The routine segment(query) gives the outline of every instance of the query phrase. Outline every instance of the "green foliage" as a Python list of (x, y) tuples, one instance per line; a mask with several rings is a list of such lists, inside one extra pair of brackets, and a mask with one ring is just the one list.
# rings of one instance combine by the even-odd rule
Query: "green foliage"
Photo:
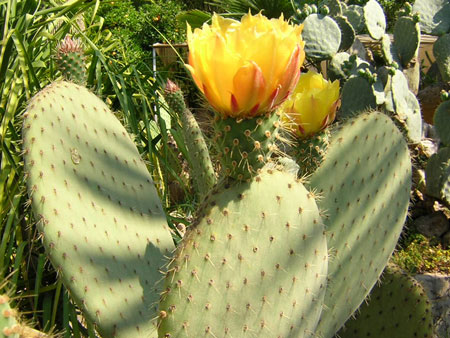
[[(164, 43), (169, 42), (173, 43), (178, 42), (183, 42), (185, 34), (185, 27), (179, 25), (175, 18), (178, 13), (184, 9), (181, 1), (172, 0), (166, 1), (160, 0), (149, 2), (141, 2), (137, 3), (130, 0), (107, 2), (102, 2), (99, 8), (98, 15), (105, 17), (104, 29), (108, 29), (113, 33), (116, 38), (120, 40), (126, 53), (126, 60), (152, 62), (151, 46), (155, 43), (160, 42)], [(121, 51), (117, 49), (113, 49), (113, 54), (117, 57), (121, 56)]]
[(212, 4), (213, 4), (221, 11), (232, 13), (238, 13), (241, 15), (248, 13), (249, 9), (254, 15), (262, 11), (262, 14), (270, 18), (278, 18), (283, 12), (285, 19), (293, 15), (293, 9), (290, 0), (280, 0), (276, 1), (270, 0), (212, 0)]
[(403, 241), (401, 250), (394, 253), (392, 261), (404, 270), (413, 273), (439, 272), (444, 273), (450, 273), (450, 250), (444, 248), (439, 244), (434, 243), (421, 234), (415, 234), (411, 234)]

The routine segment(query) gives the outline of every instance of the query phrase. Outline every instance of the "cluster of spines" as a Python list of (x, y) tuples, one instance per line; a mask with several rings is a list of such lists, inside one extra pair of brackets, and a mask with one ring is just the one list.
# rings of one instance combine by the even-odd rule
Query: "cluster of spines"
[(229, 176), (241, 181), (245, 181), (258, 174), (265, 164), (270, 161), (272, 154), (277, 153), (278, 149), (276, 142), (279, 138), (279, 117), (277, 113), (266, 113), (268, 114), (249, 119), (241, 119), (216, 117), (214, 124), (215, 134), (213, 141), (217, 148), (218, 152), (218, 157), (222, 166), (222, 171), (225, 176)]
[(63, 40), (58, 44), (55, 59), (56, 64), (59, 70), (62, 74), (65, 80), (72, 81), (83, 85), (86, 80), (86, 70), (84, 53), (84, 49), (82, 43), (80, 39), (75, 39), (67, 35), (64, 40)]

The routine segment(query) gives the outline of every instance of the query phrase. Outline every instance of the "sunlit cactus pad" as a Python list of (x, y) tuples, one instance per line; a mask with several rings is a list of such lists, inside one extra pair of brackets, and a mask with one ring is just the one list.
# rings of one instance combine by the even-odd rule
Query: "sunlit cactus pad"
[(355, 319), (351, 319), (345, 324), (345, 328), (338, 333), (338, 337), (345, 338), (378, 337), (412, 338), (412, 337), (429, 338), (433, 337), (433, 329), (431, 305), (425, 292), (422, 286), (415, 280), (394, 267), (389, 267), (384, 272), (380, 283), (373, 288), (368, 298), (367, 303), (363, 303), (357, 314)]
[(377, 280), (394, 249), (407, 214), (411, 184), (411, 165), (408, 148), (401, 133), (386, 115), (376, 112), (369, 112), (349, 120), (339, 130), (332, 133), (331, 141), (325, 159), (320, 168), (312, 175), (309, 187), (315, 189), (322, 198), (318, 200), (319, 208), (328, 214), (324, 219), (326, 229), (328, 246), (330, 251), (329, 278), (324, 309), (317, 331), (325, 337), (330, 337), (339, 329), (358, 307)]
[(322, 307), (327, 269), (327, 249), (323, 225), (312, 193), (308, 192), (291, 174), (275, 171), (267, 171), (257, 176), (249, 183), (241, 183), (231, 187), (226, 184), (212, 193), (204, 206), (198, 225), (187, 233), (182, 245), (178, 250), (166, 277), (166, 286), (160, 306), (160, 337), (170, 338), (193, 337), (271, 337), (314, 337), (314, 332)]
[(102, 101), (83, 87), (67, 82), (59, 82), (48, 86), (32, 99), (27, 110), (23, 128), (26, 170), (28, 174), (28, 188), (34, 211), (38, 219), (38, 228), (43, 235), (43, 241), (51, 262), (61, 274), (64, 283), (90, 320), (96, 323), (99, 331), (104, 337), (147, 337), (155, 329), (151, 319), (155, 317), (159, 291), (155, 291), (156, 283), (162, 278), (158, 270), (165, 262), (163, 255), (173, 249), (173, 243), (158, 196), (148, 171), (132, 141), (121, 124)]

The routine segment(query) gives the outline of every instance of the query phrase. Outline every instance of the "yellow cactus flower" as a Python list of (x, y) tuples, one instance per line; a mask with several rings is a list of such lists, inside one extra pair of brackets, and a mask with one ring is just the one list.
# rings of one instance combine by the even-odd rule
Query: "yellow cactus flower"
[(206, 97), (213, 108), (224, 117), (244, 118), (264, 114), (273, 110), (287, 98), (294, 88), (300, 75), (300, 68), (304, 60), (305, 54), (303, 49), (304, 45), (301, 36), (302, 26), (288, 24), (282, 16), (278, 19), (269, 19), (260, 14), (253, 16), (249, 13), (239, 21), (224, 18), (214, 14), (211, 25), (204, 24), (202, 28), (192, 31), (188, 24), (187, 36), (189, 48), (189, 62), (186, 66), (191, 73), (196, 84)]
[(299, 137), (307, 137), (323, 129), (334, 120), (339, 101), (339, 81), (336, 80), (332, 83), (326, 80), (319, 74), (313, 71), (307, 73), (302, 75), (293, 93), (281, 106), (282, 120), (287, 128), (295, 133)]

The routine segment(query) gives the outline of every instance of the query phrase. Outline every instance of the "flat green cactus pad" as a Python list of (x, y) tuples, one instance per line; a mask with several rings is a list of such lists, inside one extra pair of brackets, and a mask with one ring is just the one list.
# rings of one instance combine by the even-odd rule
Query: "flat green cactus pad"
[(357, 34), (358, 34), (362, 33), (365, 27), (364, 18), (364, 10), (362, 6), (356, 5), (349, 5), (344, 11), (343, 9), (343, 14), (348, 20)]
[(415, 57), (419, 48), (420, 42), (420, 38), (421, 34), (419, 25), (413, 18), (404, 16), (399, 18), (396, 22), (394, 28), (394, 43), (397, 54), (402, 66), (406, 67), (411, 60)]
[(323, 225), (312, 193), (308, 192), (290, 173), (268, 170), (257, 176), (249, 183), (240, 183), (233, 187), (225, 186), (214, 192), (205, 203), (198, 225), (185, 235), (182, 246), (178, 248), (166, 278), (166, 289), (160, 304), (160, 337), (180, 338), (185, 337), (271, 337), (314, 337), (314, 332), (322, 307), (327, 271), (327, 249)]
[(441, 199), (445, 199), (450, 204), (450, 147), (442, 147), (437, 153), (432, 155), (429, 159), (427, 165), (425, 175), (426, 173), (426, 190), (428, 195)]
[(389, 65), (395, 62), (399, 65), (402, 63), (398, 57), (398, 53), (396, 49), (395, 45), (391, 40), (389, 34), (384, 34), (381, 39), (381, 49), (383, 57), (387, 64)]
[(433, 338), (433, 325), (432, 320), (431, 305), (423, 288), (418, 282), (411, 277), (401, 272), (398, 268), (393, 267), (386, 269), (382, 276), (381, 283), (373, 288), (368, 298), (367, 303), (363, 303), (358, 312), (356, 318), (348, 320), (344, 328), (338, 332), (337, 336), (341, 338), (382, 337), (409, 338), (415, 337), (428, 338)]
[(105, 337), (155, 337), (155, 327), (151, 320), (156, 316), (156, 307), (159, 295), (157, 284), (162, 275), (158, 271), (165, 262), (163, 255), (168, 254), (174, 246), (158, 196), (150, 175), (137, 150), (124, 128), (103, 102), (85, 88), (68, 82), (59, 82), (48, 86), (32, 99), (27, 110), (23, 128), (26, 170), (28, 174), (28, 189), (47, 253), (52, 263), (61, 274), (64, 284), (90, 320), (96, 323), (99, 332)]
[(404, 74), (397, 69), (395, 73), (392, 77), (391, 85), (394, 110), (400, 120), (404, 123), (408, 137), (413, 143), (420, 143), (422, 136), (422, 119), (420, 105), (416, 97), (409, 89), (407, 80)]
[(338, 52), (341, 41), (341, 31), (337, 23), (330, 17), (317, 14), (311, 14), (303, 21), (304, 27), (302, 34), (303, 39), (305, 42), (305, 52), (307, 57), (315, 59), (329, 59)]
[(385, 32), (386, 26), (386, 20), (383, 9), (380, 5), (376, 0), (369, 0), (365, 5), (363, 9), (364, 11), (364, 20), (367, 30), (372, 38), (378, 40), (382, 38)]
[(441, 141), (444, 145), (450, 146), (450, 100), (444, 102), (440, 104), (436, 110), (434, 117), (434, 125)]
[(379, 277), (395, 247), (407, 214), (411, 184), (411, 164), (408, 147), (401, 133), (386, 115), (376, 112), (360, 114), (357, 118), (348, 120), (338, 131), (332, 134), (327, 154), (320, 168), (312, 175), (309, 187), (315, 189), (323, 198), (318, 200), (319, 209), (326, 211), (327, 215), (324, 219), (330, 256), (327, 292), (325, 298), (325, 303), (317, 333), (330, 338), (345, 322), (359, 306)]
[(447, 0), (415, 0), (413, 7), (413, 12), (420, 14), (420, 25), (422, 33), (434, 35), (442, 35), (450, 30), (450, 2)]
[(442, 77), (444, 81), (450, 82), (450, 33), (448, 33), (439, 37), (433, 46), (433, 52)]
[(377, 102), (373, 87), (372, 86), (367, 79), (359, 76), (349, 78), (342, 89), (342, 95), (341, 100), (342, 104), (338, 116), (349, 117), (362, 112), (368, 109), (372, 108), (372, 109), (376, 108)]
[(346, 18), (342, 16), (335, 16), (337, 17), (333, 17), (333, 18), (339, 26), (339, 27), (341, 31), (341, 42), (339, 47), (339, 51), (345, 51), (349, 49), (352, 45), (355, 40), (355, 32), (352, 26)]

